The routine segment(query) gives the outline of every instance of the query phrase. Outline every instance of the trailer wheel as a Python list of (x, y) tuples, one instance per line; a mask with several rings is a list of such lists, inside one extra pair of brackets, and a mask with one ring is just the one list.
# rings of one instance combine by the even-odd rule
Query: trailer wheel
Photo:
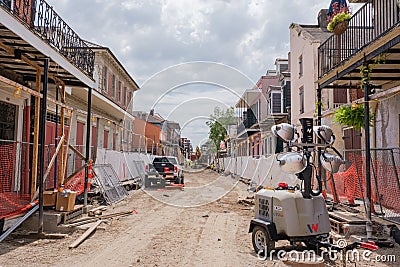
[(317, 253), (320, 254), (321, 249), (317, 242), (309, 240), (308, 241), (304, 241), (305, 244), (308, 249), (313, 250)]
[(253, 247), (256, 253), (260, 256), (264, 256), (269, 255), (270, 252), (275, 249), (275, 241), (272, 241), (269, 234), (265, 228), (260, 226), (255, 226), (252, 232), (252, 239)]

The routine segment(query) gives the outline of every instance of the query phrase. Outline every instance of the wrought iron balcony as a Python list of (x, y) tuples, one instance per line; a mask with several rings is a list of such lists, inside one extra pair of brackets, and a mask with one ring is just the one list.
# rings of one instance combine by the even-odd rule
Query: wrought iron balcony
[(348, 29), (341, 35), (333, 35), (320, 45), (318, 50), (319, 54), (319, 78), (320, 78), (350, 58), (358, 53), (379, 38), (386, 34), (395, 27), (400, 24), (399, 8), (396, 4), (396, 0), (368, 0), (366, 4), (355, 13), (350, 20)]
[(80, 38), (54, 10), (52, 7), (43, 0), (0, 0), (0, 7), (6, 10), (12, 15), (18, 19), (24, 24), (33, 32), (39, 36), (55, 49), (74, 65), (84, 73), (90, 77), (93, 76), (95, 54), (88, 46), (83, 39)]

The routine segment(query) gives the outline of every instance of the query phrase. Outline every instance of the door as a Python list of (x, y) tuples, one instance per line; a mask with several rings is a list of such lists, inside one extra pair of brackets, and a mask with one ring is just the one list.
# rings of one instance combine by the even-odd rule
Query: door
[(108, 144), (109, 132), (108, 130), (104, 130), (104, 135), (103, 144), (103, 148), (108, 149)]
[(98, 143), (97, 136), (97, 128), (96, 126), (92, 126), (91, 135), (91, 159), (94, 159), (94, 156), (96, 152), (95, 149), (97, 149), (97, 141)]
[(345, 151), (344, 156), (346, 160), (354, 160), (355, 158), (356, 157), (361, 156), (361, 132), (362, 131), (351, 128), (349, 129), (345, 129), (343, 132), (344, 147)]

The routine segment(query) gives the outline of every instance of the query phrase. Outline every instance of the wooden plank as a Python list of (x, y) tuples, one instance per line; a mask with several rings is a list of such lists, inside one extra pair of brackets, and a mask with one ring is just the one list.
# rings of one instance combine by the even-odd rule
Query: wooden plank
[[(45, 183), (53, 165), (56, 159), (58, 153), (60, 149), (63, 144), (64, 138), (64, 136), (62, 136), (54, 154), (50, 161), (49, 165), (48, 165), (45, 173), (43, 177), (43, 183)], [(37, 198), (39, 194), (39, 190), (37, 189), (33, 197), (33, 199), (35, 199)]]
[(59, 176), (58, 183), (58, 187), (61, 187), (62, 184), (64, 184), (64, 180), (67, 166), (68, 156), (68, 147), (70, 142), (70, 138), (72, 129), (73, 121), (73, 111), (71, 110), (69, 110), (70, 125), (68, 133), (68, 136), (65, 141), (66, 143), (66, 148), (64, 151), (64, 157), (63, 155), (64, 161), (62, 167), (61, 167), (63, 171), (61, 176)]
[(98, 210), (99, 210), (103, 211), (107, 209), (107, 206), (101, 206), (94, 208), (90, 210), (89, 211), (89, 216), (92, 212), (93, 213)]
[(361, 223), (365, 223), (367, 221), (364, 219), (349, 213), (346, 213), (337, 211), (335, 212), (329, 212), (329, 215), (330, 217), (343, 222), (351, 224)]
[[(57, 184), (58, 186), (58, 181), (63, 179), (60, 177), (64, 177), (65, 173), (64, 173), (63, 169), (65, 158), (64, 159), (65, 149), (66, 149), (64, 145), (62, 145), (59, 158), (60, 163), (60, 167), (58, 169), (58, 175)], [(65, 108), (63, 107), (61, 107), (60, 118), (61, 119), (60, 123), (61, 129), (60, 136), (65, 136)]]
[(85, 156), (80, 153), (76, 148), (69, 144), (68, 143), (68, 147), (76, 153), (77, 155), (78, 156), (84, 160), (85, 158)]
[[(40, 106), (40, 97), (36, 97), (35, 100), (35, 107), (34, 128), (34, 138), (33, 143), (32, 170), (32, 176), (31, 191), (31, 195), (32, 199), (35, 193), (36, 193), (37, 181), (37, 172), (38, 160), (38, 156), (39, 146), (38, 148), (39, 140), (39, 128)], [(39, 70), (37, 70), (36, 77), (36, 89), (39, 93), (40, 91), (40, 84), (41, 74)]]
[(69, 244), (69, 249), (78, 247), (83, 241), (89, 237), (91, 233), (95, 231), (98, 226), (102, 223), (101, 219), (100, 221), (98, 221), (81, 235), (81, 236), (70, 245)]

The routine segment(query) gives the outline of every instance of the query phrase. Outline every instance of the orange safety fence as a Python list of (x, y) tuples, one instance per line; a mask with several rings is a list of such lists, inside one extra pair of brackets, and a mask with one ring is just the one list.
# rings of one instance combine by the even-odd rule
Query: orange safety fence
[[(31, 202), (31, 172), (30, 163), (33, 145), (29, 143), (19, 142), (7, 140), (0, 140), (0, 218), (13, 216), (23, 212), (23, 209)], [(69, 180), (65, 187), (66, 188), (77, 192), (77, 196), (84, 192), (84, 169)], [(44, 184), (44, 189), (51, 189), (55, 188), (58, 170), (61, 167), (59, 159), (55, 161)], [(56, 149), (55, 145), (46, 145), (44, 157), (45, 163), (45, 171), (50, 162), (54, 154)], [(73, 171), (74, 167), (79, 167), (83, 165), (84, 161), (78, 159), (75, 153), (70, 152), (73, 164), (69, 171)]]
[[(25, 207), (30, 201), (30, 195), (27, 186), (26, 174), (27, 174), (26, 170), (25, 159), (23, 156), (22, 150), (26, 151), (26, 147), (30, 144), (24, 144), (20, 142), (0, 140), (0, 218), (12, 216), (17, 211)], [(18, 176), (18, 180), (14, 178)]]
[[(400, 150), (396, 148), (391, 150), (387, 149), (378, 150), (376, 149), (371, 152), (371, 194), (372, 200), (375, 205), (372, 205), (372, 211), (375, 212), (377, 205), (381, 208), (381, 212), (387, 217), (394, 217), (396, 221), (400, 219), (400, 182), (398, 176), (400, 172), (399, 155)], [(366, 199), (365, 158), (365, 153), (360, 151), (347, 153), (347, 159), (351, 161), (351, 166), (345, 171), (333, 174), (334, 183), (332, 182), (330, 173), (327, 173), (327, 181), (332, 195), (334, 191), (333, 184), (335, 185), (336, 192), (340, 201), (348, 201), (349, 204), (354, 204), (355, 199)]]
[(70, 189), (68, 190), (74, 191), (79, 195), (83, 193), (84, 191), (84, 190), (85, 170), (83, 170), (79, 172), (74, 176), (68, 180), (64, 186), (65, 189)]

